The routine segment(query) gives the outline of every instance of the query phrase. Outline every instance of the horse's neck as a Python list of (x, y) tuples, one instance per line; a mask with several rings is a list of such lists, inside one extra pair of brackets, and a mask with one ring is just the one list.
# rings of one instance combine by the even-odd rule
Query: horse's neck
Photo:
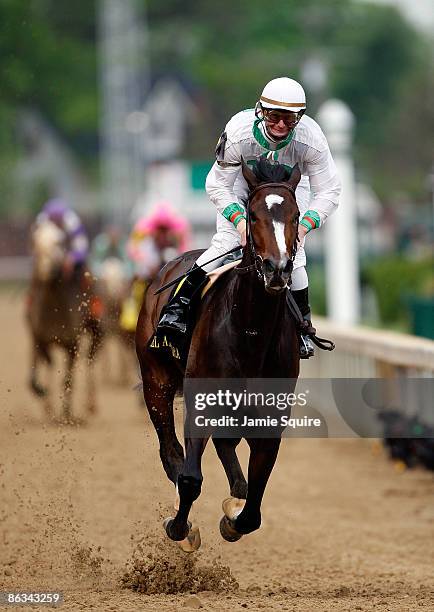
[(271, 333), (279, 322), (283, 311), (282, 304), (285, 299), (284, 293), (275, 296), (268, 294), (265, 290), (264, 285), (255, 270), (244, 274), (237, 274), (233, 296), (233, 303), (236, 307), (233, 311), (239, 325), (247, 329), (267, 330)]
[(81, 301), (80, 279), (76, 278), (73, 278), (67, 281), (61, 277), (59, 277), (45, 284), (45, 292), (49, 299), (53, 299), (62, 304), (72, 305)]

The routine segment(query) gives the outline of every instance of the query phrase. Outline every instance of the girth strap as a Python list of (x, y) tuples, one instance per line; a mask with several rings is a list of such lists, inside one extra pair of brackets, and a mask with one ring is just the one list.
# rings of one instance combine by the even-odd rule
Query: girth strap
[(286, 298), (287, 304), (291, 313), (294, 317), (298, 328), (301, 333), (310, 337), (313, 343), (320, 349), (330, 351), (334, 350), (335, 344), (330, 340), (321, 338), (316, 336), (316, 329), (305, 320), (290, 290), (288, 288)]

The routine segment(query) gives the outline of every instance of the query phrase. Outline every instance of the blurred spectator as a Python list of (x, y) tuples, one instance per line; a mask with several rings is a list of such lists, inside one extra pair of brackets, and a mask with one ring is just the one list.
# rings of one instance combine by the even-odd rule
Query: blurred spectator
[(126, 242), (122, 235), (121, 229), (115, 225), (110, 225), (104, 229), (101, 233), (96, 236), (92, 243), (91, 256), (91, 267), (94, 274), (100, 276), (104, 262), (110, 259), (116, 259), (121, 262), (126, 274), (130, 275), (131, 269), (131, 265), (126, 255)]

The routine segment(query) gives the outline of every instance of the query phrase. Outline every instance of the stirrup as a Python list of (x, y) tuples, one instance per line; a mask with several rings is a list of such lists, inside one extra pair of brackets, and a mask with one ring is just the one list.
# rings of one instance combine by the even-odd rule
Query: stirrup
[(308, 359), (314, 356), (314, 346), (310, 337), (304, 334), (300, 334), (300, 359)]

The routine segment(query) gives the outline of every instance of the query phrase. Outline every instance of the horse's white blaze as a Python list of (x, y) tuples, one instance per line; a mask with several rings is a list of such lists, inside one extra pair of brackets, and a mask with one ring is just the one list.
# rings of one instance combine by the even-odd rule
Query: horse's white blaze
[(64, 234), (55, 224), (49, 221), (45, 221), (42, 225), (37, 226), (32, 235), (33, 249), (35, 260), (35, 269), (38, 278), (43, 281), (47, 281), (54, 267), (60, 265), (64, 257)]
[[(276, 240), (279, 250), (281, 259), (281, 263), (285, 260), (286, 252), (287, 252), (284, 234), (284, 224), (281, 222), (273, 220), (273, 224)], [(268, 194), (265, 198), (266, 205), (270, 211), (273, 205), (280, 205), (284, 201), (283, 197), (276, 194)]]
[(275, 235), (276, 240), (279, 250), (281, 258), (282, 263), (285, 259), (286, 253), (287, 251), (284, 233), (284, 223), (277, 221), (273, 220), (273, 224)]
[(282, 203), (284, 199), (283, 197), (276, 194), (269, 194), (265, 197), (265, 201), (268, 208), (270, 210), (273, 205), (276, 204), (280, 204)]

